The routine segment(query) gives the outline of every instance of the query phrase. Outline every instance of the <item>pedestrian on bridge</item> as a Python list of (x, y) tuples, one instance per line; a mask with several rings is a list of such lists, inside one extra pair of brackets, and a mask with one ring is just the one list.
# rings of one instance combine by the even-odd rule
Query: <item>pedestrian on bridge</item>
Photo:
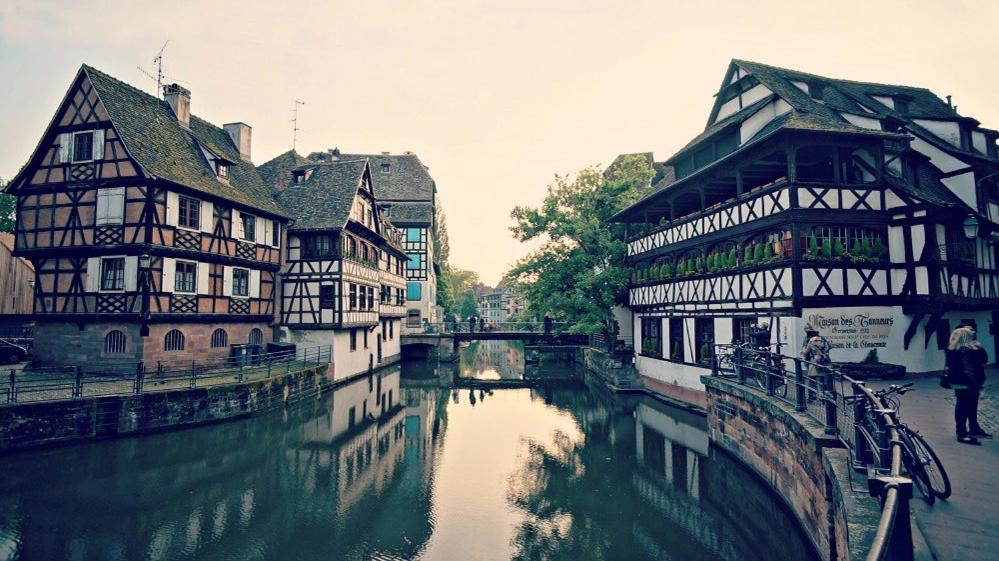
[(958, 442), (973, 445), (980, 445), (978, 438), (992, 438), (991, 434), (987, 433), (979, 424), (977, 416), (978, 402), (985, 379), (984, 366), (988, 359), (987, 353), (975, 338), (975, 330), (971, 326), (963, 325), (951, 332), (946, 358), (947, 369), (944, 377), (941, 381), (941, 386), (953, 388), (955, 395), (955, 418), (957, 438)]
[(474, 316), (469, 316), (468, 320), (469, 326), (469, 331), (470, 333), (474, 333), (476, 320)]
[(484, 317), (480, 317), (479, 320), (479, 324), (480, 332), (484, 332), (485, 330), (486, 325), (486, 321)]
[(546, 336), (550, 336), (552, 331), (553, 325), (553, 319), (550, 313), (546, 313), (543, 320), (544, 322), (544, 332)]

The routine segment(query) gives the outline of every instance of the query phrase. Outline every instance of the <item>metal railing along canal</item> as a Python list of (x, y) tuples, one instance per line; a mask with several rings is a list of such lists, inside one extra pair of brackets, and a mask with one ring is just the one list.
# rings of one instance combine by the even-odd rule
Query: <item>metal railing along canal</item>
[(746, 344), (715, 344), (712, 360), (712, 375), (727, 378), (765, 393), (767, 397), (789, 405), (821, 424), (826, 434), (837, 437), (850, 451), (852, 469), (867, 473), (869, 493), (880, 499), (882, 508), (878, 527), (867, 557), (867, 561), (898, 560), (911, 560), (913, 556), (909, 509), (912, 481), (903, 470), (902, 447), (895, 411), (886, 409), (880, 399), (865, 384), (842, 373), (834, 364), (822, 365), (801, 358), (782, 355), (776, 347), (760, 348)]
[[(6, 404), (52, 401), (79, 398), (158, 392), (262, 380), (330, 363), (333, 357), (330, 345), (253, 355), (235, 356), (213, 361), (164, 361), (153, 363), (122, 361), (108, 361), (85, 366), (12, 369), (8, 371), (5, 400)], [(0, 385), (0, 401), (5, 397)]]

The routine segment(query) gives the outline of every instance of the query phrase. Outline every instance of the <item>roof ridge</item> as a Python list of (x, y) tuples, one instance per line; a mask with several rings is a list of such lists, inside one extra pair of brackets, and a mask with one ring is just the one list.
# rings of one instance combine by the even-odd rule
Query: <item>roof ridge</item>
[(795, 73), (804, 76), (822, 79), (827, 81), (838, 82), (842, 82), (859, 85), (877, 86), (903, 89), (918, 90), (933, 93), (929, 88), (921, 86), (914, 86), (855, 80), (843, 78), (835, 78), (789, 68), (753, 61), (741, 59), (732, 59), (732, 63), (754, 65), (778, 71)]

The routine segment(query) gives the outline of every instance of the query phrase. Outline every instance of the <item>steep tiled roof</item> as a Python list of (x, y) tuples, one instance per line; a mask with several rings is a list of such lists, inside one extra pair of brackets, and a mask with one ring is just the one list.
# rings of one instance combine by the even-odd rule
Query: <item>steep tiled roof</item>
[[(388, 202), (382, 206), (390, 206), (389, 217), (393, 224), (402, 225), (431, 224), (434, 219), (434, 210), (431, 204), (426, 203)], [(379, 196), (379, 202), (383, 202)]]
[[(342, 154), (327, 152), (309, 154), (308, 159), (315, 162), (338, 160), (363, 159), (369, 160), (372, 178), (379, 201), (422, 201), (433, 202), (435, 198), (435, 184), (426, 167), (415, 154), (388, 155), (382, 154)], [(382, 172), (384, 165), (388, 165), (388, 173)]]
[[(238, 150), (227, 133), (222, 129), (191, 114), (189, 130), (182, 127), (167, 103), (85, 64), (83, 69), (89, 77), (129, 153), (147, 174), (182, 185), (199, 192), (225, 199), (272, 214), (283, 216), (284, 212), (275, 202), (252, 164), (241, 160)], [(220, 181), (198, 147), (198, 143), (230, 162), (228, 183)]]
[[(859, 109), (857, 102), (862, 103), (872, 111), (902, 116), (876, 100), (871, 96), (904, 96), (910, 101), (905, 115), (914, 118), (941, 119), (954, 119), (960, 117), (948, 104), (926, 88), (885, 84), (830, 78), (790, 69), (782, 68), (744, 60), (733, 60), (733, 62), (770, 86), (790, 80), (809, 82), (815, 81), (835, 88), (823, 91), (823, 103), (838, 110), (855, 111)], [(811, 99), (807, 94), (798, 90), (802, 96)], [(797, 89), (792, 83), (785, 86)]]
[(292, 172), (301, 165), (308, 163), (308, 160), (298, 154), (294, 150), (290, 150), (277, 156), (265, 163), (257, 167), (258, 172), (264, 185), (274, 193), (284, 190), (292, 182)]
[(290, 226), (290, 230), (327, 229), (341, 228), (345, 227), (351, 209), (365, 170), (366, 160), (352, 160), (310, 165), (313, 171), (302, 184), (289, 186), (275, 195), (278, 201), (294, 219), (294, 223)]

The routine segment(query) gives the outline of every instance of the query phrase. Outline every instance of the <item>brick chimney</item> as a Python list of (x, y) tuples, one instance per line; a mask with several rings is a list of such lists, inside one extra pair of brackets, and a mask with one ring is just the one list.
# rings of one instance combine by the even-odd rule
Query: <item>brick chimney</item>
[(251, 163), (251, 127), (245, 123), (239, 122), (222, 125), (225, 131), (226, 131), (239, 151), (241, 160)]
[(175, 83), (163, 87), (164, 100), (168, 103), (176, 116), (180, 124), (185, 128), (189, 128), (190, 118), (190, 106), (191, 92), (185, 88)]

